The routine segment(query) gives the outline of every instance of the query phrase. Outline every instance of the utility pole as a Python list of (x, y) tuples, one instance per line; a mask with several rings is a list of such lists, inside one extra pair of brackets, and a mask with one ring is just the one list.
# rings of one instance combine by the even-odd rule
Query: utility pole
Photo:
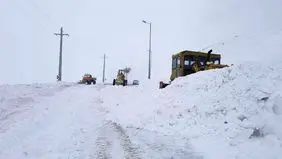
[(104, 53), (103, 66), (103, 84), (105, 81), (105, 71), (106, 59), (106, 55)]
[(62, 80), (62, 54), (63, 40), (63, 36), (69, 36), (69, 34), (64, 34), (63, 31), (63, 27), (61, 27), (60, 32), (61, 33), (54, 33), (54, 35), (59, 36), (60, 36), (60, 46), (59, 61), (59, 69), (57, 77), (57, 80), (60, 81)]
[(149, 24), (150, 28), (149, 33), (149, 61), (148, 66), (149, 64), (148, 71), (148, 79), (151, 79), (151, 52), (152, 54), (151, 45), (151, 39), (152, 27), (152, 23), (150, 22), (148, 22), (144, 20), (142, 22), (146, 24)]
[(150, 23), (150, 27), (149, 40), (149, 69), (148, 73), (149, 71), (148, 75), (148, 79), (151, 79), (151, 52), (152, 54), (151, 47), (151, 35), (152, 27), (152, 23)]

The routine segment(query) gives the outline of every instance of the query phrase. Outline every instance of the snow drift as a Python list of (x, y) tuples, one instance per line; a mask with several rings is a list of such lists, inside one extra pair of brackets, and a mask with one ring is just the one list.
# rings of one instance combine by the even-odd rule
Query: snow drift
[[(281, 113), (282, 85), (282, 67), (278, 65), (270, 65), (258, 63), (244, 64), (220, 70), (203, 72), (177, 80), (174, 84), (165, 91), (174, 93), (170, 101), (163, 103), (163, 107), (158, 109), (162, 113), (161, 118), (170, 120), (169, 125), (164, 125), (169, 129), (170, 125), (181, 134), (189, 136), (197, 149), (206, 148), (201, 152), (205, 152), (208, 158), (276, 158), (282, 154), (281, 142), (282, 130), (279, 126), (279, 122), (282, 118)], [(260, 132), (255, 139), (251, 139), (256, 127)]]
[[(280, 63), (245, 63), (230, 67), (218, 70), (211, 70), (176, 79), (173, 84), (164, 89), (152, 94), (151, 89), (136, 88), (140, 91), (134, 91), (135, 88), (125, 88), (122, 93), (117, 89), (112, 91), (113, 97), (103, 103), (110, 111), (108, 118), (129, 127), (136, 127), (152, 131), (173, 135), (182, 136), (189, 139), (195, 150), (205, 158), (231, 159), (234, 158), (279, 158), (282, 154), (282, 129), (279, 125), (282, 118), (282, 67)], [(115, 93), (120, 97), (116, 98)], [(104, 93), (108, 92), (106, 88)]]

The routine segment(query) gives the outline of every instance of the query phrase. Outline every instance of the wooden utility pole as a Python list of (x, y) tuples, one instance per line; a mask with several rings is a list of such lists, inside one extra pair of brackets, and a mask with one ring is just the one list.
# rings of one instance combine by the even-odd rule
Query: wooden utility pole
[(105, 71), (106, 59), (106, 55), (104, 54), (103, 67), (103, 84), (105, 81)]
[(69, 36), (69, 34), (64, 34), (63, 31), (63, 27), (61, 27), (60, 32), (61, 33), (54, 33), (54, 35), (59, 36), (60, 36), (60, 47), (59, 62), (59, 69), (57, 77), (57, 80), (60, 81), (62, 80), (62, 54), (63, 40), (63, 36)]

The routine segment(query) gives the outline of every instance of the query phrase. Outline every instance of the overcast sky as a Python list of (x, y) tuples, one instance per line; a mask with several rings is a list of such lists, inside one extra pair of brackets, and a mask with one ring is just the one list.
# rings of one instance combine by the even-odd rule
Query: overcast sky
[[(266, 43), (270, 47), (281, 46), (281, 36), (273, 37), (282, 32), (282, 0), (248, 0), (244, 1), (232, 0), (146, 0), (139, 1), (125, 0), (105, 0), (101, 1), (91, 0), (0, 0), (0, 71), (1, 75), (0, 83), (15, 83), (48, 82), (55, 81), (58, 70), (59, 38), (52, 34), (59, 31), (61, 25), (70, 36), (64, 38), (63, 55), (63, 81), (78, 81), (84, 73), (91, 73), (101, 80), (102, 74), (103, 54), (107, 55), (106, 75), (107, 81), (111, 82), (116, 73), (117, 69), (128, 66), (132, 67), (131, 79), (146, 79), (148, 67), (148, 49), (149, 25), (142, 23), (143, 19), (152, 22), (152, 75), (153, 79), (170, 78), (171, 54), (184, 50), (193, 50), (198, 51), (208, 46), (214, 50), (222, 53), (224, 63), (234, 63), (253, 59), (257, 52), (263, 52), (259, 46)], [(277, 39), (272, 43), (264, 41), (269, 38)], [(276, 58), (282, 54), (275, 54)], [(260, 57), (265, 58), (266, 54)]]

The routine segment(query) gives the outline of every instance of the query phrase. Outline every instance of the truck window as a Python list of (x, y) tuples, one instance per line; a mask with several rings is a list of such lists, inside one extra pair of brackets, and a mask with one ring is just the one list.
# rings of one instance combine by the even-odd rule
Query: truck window
[(177, 60), (177, 67), (179, 68), (181, 64), (180, 59), (180, 57), (178, 57)]
[(172, 69), (175, 69), (177, 66), (177, 58), (174, 57), (172, 60)]
[(184, 66), (189, 66), (190, 64), (190, 58), (192, 57), (186, 56), (184, 58)]
[(194, 63), (195, 63), (194, 57), (190, 55), (188, 55), (184, 57), (184, 65), (186, 66), (190, 66)]

